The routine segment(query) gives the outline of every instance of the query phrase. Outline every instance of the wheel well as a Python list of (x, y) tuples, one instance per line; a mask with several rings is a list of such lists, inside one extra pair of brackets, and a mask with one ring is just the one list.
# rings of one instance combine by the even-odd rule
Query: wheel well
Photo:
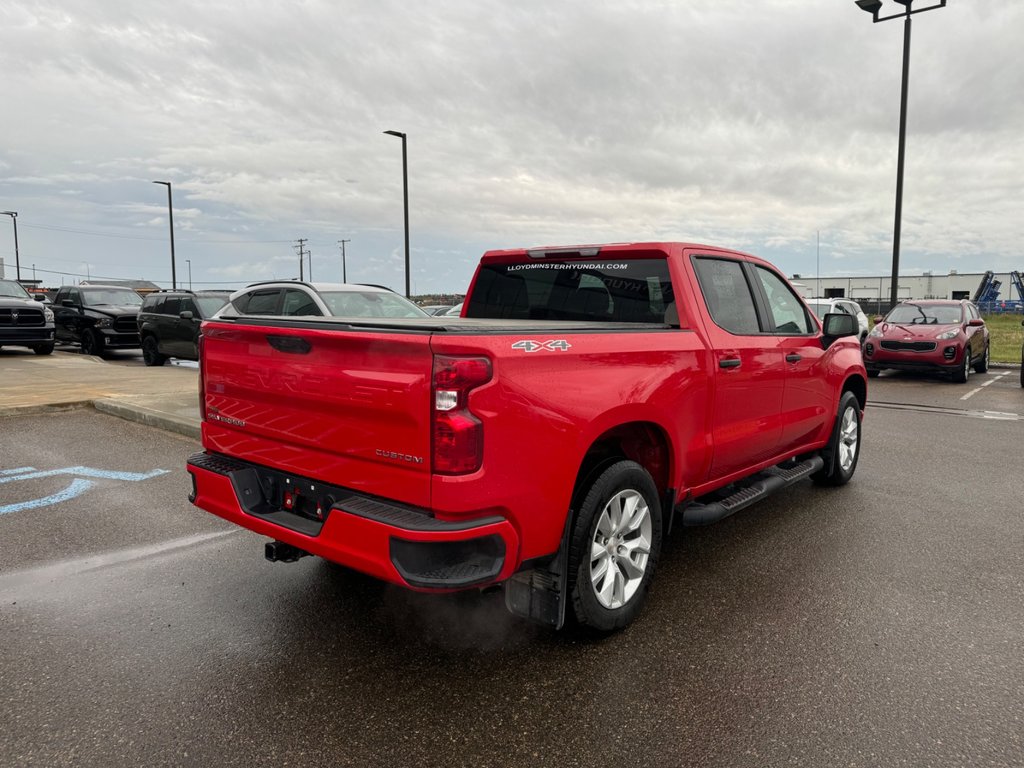
[(664, 496), (669, 484), (670, 458), (669, 444), (665, 431), (655, 424), (646, 422), (635, 422), (617, 426), (600, 435), (591, 446), (584, 457), (577, 476), (573, 492), (573, 507), (577, 507), (579, 495), (585, 493), (597, 476), (611, 464), (624, 459), (635, 461), (647, 470), (658, 489), (660, 496)]
[(855, 376), (850, 377), (844, 384), (843, 388), (843, 392), (849, 391), (853, 392), (859, 403), (862, 411), (866, 405), (867, 390), (866, 383), (860, 376)]

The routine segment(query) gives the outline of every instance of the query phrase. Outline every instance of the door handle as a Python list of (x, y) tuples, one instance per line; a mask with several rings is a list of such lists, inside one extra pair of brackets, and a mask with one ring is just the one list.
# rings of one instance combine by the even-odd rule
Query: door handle
[(786, 361), (790, 363), (796, 363), (803, 359), (801, 355), (795, 353), (791, 353), (786, 355)]
[(741, 364), (741, 360), (738, 358), (724, 358), (719, 360), (719, 367), (725, 369), (734, 368), (738, 368)]

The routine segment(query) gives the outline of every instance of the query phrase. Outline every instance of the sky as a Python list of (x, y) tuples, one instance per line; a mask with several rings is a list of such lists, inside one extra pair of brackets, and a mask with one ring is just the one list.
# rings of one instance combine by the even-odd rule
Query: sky
[[(21, 276), (51, 286), (92, 278), (145, 279), (171, 287), (167, 189), (152, 180), (172, 183), (177, 285), (231, 289), (259, 279), (299, 277), (298, 238), (305, 238), (314, 280), (341, 281), (343, 239), (347, 281), (382, 284), (405, 291), (402, 141), (385, 130), (407, 133), (411, 293), (465, 292), (480, 254), (492, 248), (661, 240), (707, 243), (763, 255), (790, 275), (887, 275), (891, 271), (904, 21), (876, 23), (851, 0), (561, 0), (454, 0), (432, 3), (359, 1), (85, 0), (62, 2), (6, 0), (0, 12), (0, 211), (16, 211)], [(946, 7), (913, 15), (900, 271), (908, 274), (1024, 270), (1024, 56), (1024, 3), (1019, 0), (949, 0)], [(0, 215), (0, 253), (8, 279), (16, 274), (12, 217)], [(903, 6), (883, 0), (882, 16), (902, 12)], [(913, 8), (926, 8), (939, 0), (914, 0)]]

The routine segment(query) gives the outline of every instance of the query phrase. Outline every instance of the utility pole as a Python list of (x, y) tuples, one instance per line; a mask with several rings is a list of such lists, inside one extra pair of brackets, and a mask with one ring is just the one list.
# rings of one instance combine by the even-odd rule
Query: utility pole
[(309, 277), (309, 281), (311, 282), (313, 281), (312, 264), (312, 254), (311, 250), (307, 250), (308, 263), (309, 267), (308, 271)]
[(309, 238), (297, 238), (298, 247), (297, 245), (299, 256), (299, 269), (300, 267), (299, 278), (301, 282), (304, 278), (304, 263), (305, 251), (304, 246), (308, 239)]
[(340, 245), (342, 258), (343, 278), (342, 282), (347, 284), (346, 263), (346, 258), (345, 243), (352, 241), (349, 239), (343, 239), (338, 241)]

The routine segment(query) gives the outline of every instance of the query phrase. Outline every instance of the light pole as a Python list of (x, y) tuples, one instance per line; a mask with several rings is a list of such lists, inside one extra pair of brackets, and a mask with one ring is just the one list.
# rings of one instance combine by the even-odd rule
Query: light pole
[(409, 216), (408, 193), (407, 152), (407, 137), (405, 133), (389, 130), (383, 133), (398, 137), (402, 140), (403, 178), (404, 212), (405, 256), (405, 297), (410, 298), (410, 264), (409, 241)]
[(176, 270), (174, 240), (173, 215), (172, 194), (172, 187), (170, 182), (162, 181), (154, 181), (151, 183), (163, 185), (167, 186), (170, 236), (171, 259), (172, 275), (172, 289), (176, 291)]
[(904, 165), (905, 159), (905, 142), (910, 53), (911, 27), (911, 15), (944, 7), (947, 0), (938, 0), (938, 3), (924, 8), (912, 9), (914, 0), (893, 0), (904, 7), (904, 12), (882, 17), (878, 16), (882, 6), (881, 0), (855, 0), (857, 6), (873, 15), (873, 23), (899, 18), (905, 18), (904, 29), (901, 97), (899, 131), (894, 234), (890, 302), (894, 307), (898, 301), (898, 282), (900, 247)]
[(352, 241), (349, 239), (343, 239), (338, 241), (341, 247), (342, 262), (343, 272), (343, 283), (347, 283), (346, 262), (346, 258), (345, 243)]
[(191, 259), (186, 259), (188, 270), (189, 291), (192, 291), (191, 264)]
[(16, 262), (16, 278), (20, 283), (20, 259), (18, 242), (17, 223), (17, 219), (18, 213), (15, 211), (2, 211), (0, 214), (7, 215), (11, 217), (13, 223), (14, 233), (14, 238)]

